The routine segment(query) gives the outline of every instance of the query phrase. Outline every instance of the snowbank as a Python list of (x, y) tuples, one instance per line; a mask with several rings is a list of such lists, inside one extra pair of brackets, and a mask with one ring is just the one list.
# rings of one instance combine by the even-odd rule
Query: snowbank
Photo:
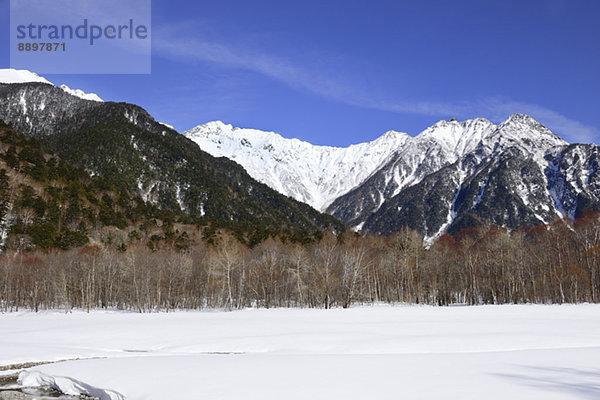
[(99, 389), (71, 378), (58, 376), (53, 376), (47, 375), (39, 371), (24, 371), (19, 374), (18, 383), (25, 387), (42, 387), (54, 389), (68, 395), (84, 395), (94, 397), (100, 400), (124, 400), (124, 396), (117, 392), (109, 390)]

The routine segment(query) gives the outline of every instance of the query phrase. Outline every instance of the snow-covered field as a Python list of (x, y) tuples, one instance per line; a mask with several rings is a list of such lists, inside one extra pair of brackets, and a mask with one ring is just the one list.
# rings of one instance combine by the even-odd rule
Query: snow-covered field
[(600, 305), (566, 305), (560, 306), (510, 305), (505, 306), (455, 307), (382, 306), (329, 310), (274, 309), (227, 312), (186, 312), (142, 314), (120, 312), (64, 313), (57, 312), (0, 314), (0, 365), (43, 360), (80, 359), (35, 367), (20, 375), (24, 384), (33, 386), (43, 381), (70, 391), (93, 392), (107, 399), (285, 399), (552, 399), (600, 399)]

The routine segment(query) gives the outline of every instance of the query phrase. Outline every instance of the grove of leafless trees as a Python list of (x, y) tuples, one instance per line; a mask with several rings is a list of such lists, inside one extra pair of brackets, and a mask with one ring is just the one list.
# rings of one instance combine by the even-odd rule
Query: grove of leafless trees
[(378, 302), (446, 305), (454, 303), (474, 304), (600, 302), (600, 224), (597, 214), (579, 220), (510, 232), (494, 227), (465, 230), (454, 236), (444, 235), (427, 249), (418, 233), (406, 230), (386, 238), (349, 234), (339, 237), (328, 235), (318, 242), (307, 245), (285, 243), (274, 237), (252, 248), (247, 248), (227, 233), (221, 233), (213, 245), (200, 241), (183, 250), (167, 246), (152, 249), (141, 243), (129, 245), (126, 250), (108, 246), (92, 246), (66, 251), (34, 252), (8, 252), (0, 256), (0, 311), (80, 308), (86, 310), (101, 308), (136, 310), (142, 312), (183, 309), (265, 307), (339, 307)]

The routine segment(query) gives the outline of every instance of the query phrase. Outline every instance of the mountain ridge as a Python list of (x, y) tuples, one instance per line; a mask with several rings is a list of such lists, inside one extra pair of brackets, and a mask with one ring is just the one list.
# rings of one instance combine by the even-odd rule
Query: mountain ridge
[(5, 69), (0, 69), (0, 83), (9, 84), (36, 83), (42, 83), (58, 87), (67, 93), (73, 96), (88, 100), (100, 102), (104, 101), (96, 93), (87, 93), (79, 89), (70, 89), (67, 85), (63, 84), (59, 86), (54, 85), (53, 83), (33, 72), (27, 70)]
[[(214, 121), (194, 127), (182, 134), (194, 141), (205, 151), (216, 157), (227, 157), (237, 162), (245, 168), (251, 176), (284, 194), (311, 205), (317, 209), (322, 210), (332, 201), (365, 179), (381, 165), (409, 136), (402, 132), (389, 131), (374, 141), (352, 145), (345, 148), (330, 146), (317, 146), (298, 139), (288, 139), (275, 132), (267, 132), (253, 129), (237, 128), (219, 121)], [(354, 174), (341, 176), (346, 169)]]
[[(574, 159), (576, 151), (567, 149), (579, 149), (579, 158), (594, 165), (597, 152), (595, 145), (571, 145), (529, 115), (514, 113), (497, 125), (484, 118), (441, 120), (414, 136), (389, 131), (373, 141), (344, 148), (311, 145), (296, 139), (286, 139), (277, 133), (237, 128), (219, 121), (201, 125), (184, 133), (212, 155), (229, 157), (244, 167), (250, 175), (283, 193), (304, 200), (317, 197), (304, 193), (294, 193), (294, 187), (312, 171), (314, 181), (327, 172), (334, 180), (339, 179), (346, 183), (341, 193), (322, 209), (358, 231), (387, 235), (406, 226), (421, 232), (427, 241), (468, 226), (492, 223), (512, 229), (520, 226), (546, 224), (563, 217), (574, 218), (586, 209), (599, 209), (600, 193), (594, 187), (596, 176), (589, 176), (594, 168), (582, 168), (576, 173), (585, 177), (566, 176), (568, 167), (553, 166), (565, 157)], [(346, 149), (359, 148), (368, 155), (368, 147), (377, 142), (392, 144), (383, 152), (383, 156), (370, 164), (371, 169), (353, 181), (346, 176), (356, 177), (351, 168), (312, 169), (305, 166), (294, 174), (294, 163), (301, 158), (316, 160), (304, 150), (334, 149), (340, 153)], [(275, 166), (286, 171), (290, 187), (286, 187), (273, 180)], [(294, 148), (295, 158), (277, 158), (273, 154), (287, 154), (277, 146)], [(332, 165), (328, 159), (321, 159), (308, 165)], [(260, 137), (265, 151), (261, 151), (252, 143)], [(385, 142), (398, 135), (404, 139), (400, 141)]]
[[(156, 121), (142, 108), (124, 103), (90, 101), (51, 84), (42, 77), (17, 71), (13, 80), (31, 82), (0, 84), (0, 95), (6, 99), (0, 106), (0, 116), (65, 155), (83, 148), (82, 161), (89, 172), (101, 174), (141, 195), (144, 200), (202, 217), (207, 213), (239, 219), (240, 215), (220, 199), (229, 197), (223, 193), (213, 197), (220, 205), (208, 212), (205, 202), (206, 192), (190, 190), (207, 170), (213, 171), (222, 180), (235, 179), (245, 181), (245, 174), (271, 189), (298, 202), (294, 209), (304, 202), (333, 216), (355, 230), (386, 235), (406, 226), (421, 232), (428, 241), (464, 227), (493, 224), (513, 229), (525, 225), (548, 224), (559, 218), (575, 218), (586, 210), (600, 209), (600, 196), (598, 147), (590, 144), (569, 144), (529, 115), (513, 113), (498, 125), (484, 118), (441, 120), (414, 136), (395, 131), (387, 131), (375, 140), (346, 147), (318, 146), (296, 139), (288, 139), (277, 133), (236, 127), (217, 120), (199, 125), (179, 135), (168, 125)], [(271, 215), (262, 213), (263, 217), (291, 218), (280, 200), (260, 188), (264, 200), (272, 203)], [(257, 185), (244, 185), (232, 191), (245, 191), (249, 201), (255, 201)], [(334, 223), (313, 214), (311, 224), (332, 227)], [(98, 148), (105, 152), (99, 158), (93, 154)], [(148, 145), (149, 141), (160, 147), (163, 153)], [(99, 131), (105, 132), (106, 138), (95, 137)], [(172, 151), (180, 155), (174, 158), (166, 157)], [(153, 171), (157, 169), (164, 172), (163, 176)]]
[(118, 188), (125, 189), (162, 208), (178, 212), (182, 210), (191, 218), (215, 222), (217, 226), (234, 228), (240, 238), (255, 243), (271, 235), (281, 234), (310, 240), (326, 231), (342, 232), (345, 226), (331, 216), (317, 212), (309, 206), (289, 198), (254, 180), (237, 164), (227, 159), (215, 158), (203, 151), (193, 142), (156, 120), (141, 107), (125, 103), (91, 101), (74, 96), (55, 86), (38, 82), (14, 84), (0, 84), (0, 117), (17, 129), (38, 140), (58, 155), (83, 168), (93, 176), (99, 175), (108, 180)]

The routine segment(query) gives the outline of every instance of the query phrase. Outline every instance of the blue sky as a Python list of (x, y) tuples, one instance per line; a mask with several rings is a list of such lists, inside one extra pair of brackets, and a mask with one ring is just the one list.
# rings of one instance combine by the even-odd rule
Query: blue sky
[[(528, 113), (571, 142), (600, 142), (600, 2), (592, 0), (448, 1), (365, 1), (342, 0), (264, 1), (213, 1), (153, 0), (152, 5), (152, 75), (45, 75), (52, 82), (97, 93), (104, 99), (139, 104), (160, 120), (182, 131), (211, 120), (220, 120), (238, 126), (277, 131), (286, 137), (296, 137), (317, 144), (344, 146), (376, 138), (387, 130), (394, 129), (414, 135), (440, 119), (485, 117), (499, 123), (512, 112)], [(0, 0), (0, 68), (9, 67), (8, 41), (9, 1)]]

